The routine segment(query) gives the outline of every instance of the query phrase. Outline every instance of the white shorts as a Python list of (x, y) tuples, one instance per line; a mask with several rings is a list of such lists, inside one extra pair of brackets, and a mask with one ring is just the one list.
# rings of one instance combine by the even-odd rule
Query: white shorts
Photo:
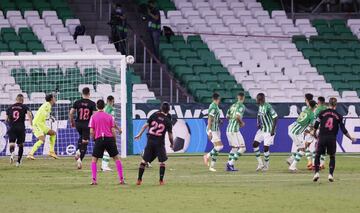
[(296, 147), (298, 149), (305, 148), (304, 133), (303, 133), (296, 135), (292, 133), (291, 132), (292, 127), (293, 129), (293, 125), (290, 125), (288, 128), (288, 134), (291, 139), (292, 139), (293, 143)]
[(254, 141), (261, 142), (259, 143), (264, 142), (264, 146), (270, 146), (274, 144), (274, 137), (275, 135), (273, 136), (272, 137), (270, 133), (263, 132), (262, 130), (258, 130), (256, 133)]
[(229, 145), (232, 147), (245, 147), (245, 143), (242, 135), (240, 132), (226, 132), (227, 137), (229, 142)]
[(212, 137), (211, 142), (214, 143), (222, 141), (221, 140), (221, 135), (220, 131), (213, 131), (212, 133)]

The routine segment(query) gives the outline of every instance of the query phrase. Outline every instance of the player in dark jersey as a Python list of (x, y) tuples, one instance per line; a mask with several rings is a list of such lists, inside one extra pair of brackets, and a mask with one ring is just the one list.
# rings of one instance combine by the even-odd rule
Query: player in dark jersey
[(140, 164), (138, 176), (137, 185), (141, 185), (142, 181), (142, 177), (148, 162), (152, 162), (157, 157), (160, 164), (160, 185), (164, 184), (165, 165), (165, 161), (168, 159), (165, 147), (165, 135), (167, 131), (170, 143), (170, 147), (173, 148), (173, 141), (172, 126), (171, 119), (169, 115), (170, 107), (169, 103), (165, 102), (161, 106), (161, 110), (156, 112), (152, 115), (151, 115), (146, 124), (145, 123), (138, 135), (134, 139), (139, 140), (146, 129), (149, 129), (147, 135), (148, 137), (146, 146), (142, 157), (143, 159)]
[(9, 107), (6, 111), (6, 121), (7, 121), (9, 125), (9, 129), (7, 133), (9, 138), (9, 147), (11, 156), (10, 157), (10, 164), (14, 163), (14, 157), (15, 143), (17, 143), (19, 149), (18, 150), (18, 157), (17, 161), (16, 166), (20, 166), (23, 153), (23, 144), (25, 141), (26, 130), (25, 127), (25, 122), (26, 116), (28, 117), (31, 127), (32, 125), (32, 114), (28, 107), (22, 103), (24, 103), (24, 98), (22, 94), (18, 94), (16, 98), (16, 103)]
[[(71, 126), (76, 128), (79, 134), (77, 149), (75, 156), (75, 160), (77, 161), (77, 165), (78, 169), (82, 169), (82, 161), (85, 155), (87, 150), (87, 146), (89, 142), (90, 136), (89, 120), (96, 109), (96, 104), (89, 99), (90, 95), (90, 89), (86, 86), (82, 91), (82, 99), (76, 101), (73, 105), (69, 113), (69, 115)], [(76, 111), (76, 120), (74, 120), (74, 115)]]
[(320, 177), (319, 173), (320, 167), (319, 169), (320, 161), (320, 156), (325, 154), (325, 151), (330, 156), (329, 169), (329, 174), (328, 179), (330, 182), (334, 182), (333, 172), (334, 174), (335, 164), (336, 142), (336, 138), (338, 133), (339, 127), (344, 135), (354, 142), (357, 140), (351, 137), (344, 125), (343, 120), (343, 116), (339, 114), (336, 110), (337, 100), (336, 98), (329, 98), (329, 108), (321, 112), (316, 120), (314, 128), (314, 133), (319, 128), (320, 128), (319, 132), (315, 158), (315, 174), (312, 181), (316, 182)]

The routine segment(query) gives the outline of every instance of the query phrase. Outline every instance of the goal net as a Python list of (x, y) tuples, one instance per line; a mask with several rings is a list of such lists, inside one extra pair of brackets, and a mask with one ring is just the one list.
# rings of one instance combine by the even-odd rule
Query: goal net
[[(5, 111), (8, 106), (14, 103), (16, 96), (20, 93), (24, 95), (25, 99), (25, 104), (32, 110), (34, 115), (41, 104), (45, 102), (45, 95), (51, 93), (57, 96), (57, 102), (52, 109), (52, 117), (47, 120), (47, 125), (57, 132), (57, 140), (55, 150), (58, 155), (67, 156), (74, 155), (76, 151), (78, 138), (78, 134), (75, 128), (71, 128), (68, 115), (73, 103), (81, 97), (81, 92), (84, 87), (90, 88), (90, 99), (95, 102), (100, 99), (106, 100), (108, 96), (112, 95), (115, 100), (114, 111), (115, 109), (115, 121), (122, 129), (122, 134), (117, 136), (117, 145), (122, 157), (126, 157), (126, 141), (127, 135), (126, 126), (126, 111), (127, 95), (126, 72), (127, 67), (125, 55), (105, 55), (93, 53), (91, 55), (77, 54), (47, 54), (41, 55), (0, 56), (0, 71), (1, 78), (0, 82), (3, 92), (0, 96), (1, 103), (0, 136), (0, 153), (4, 153), (9, 154), (7, 143), (5, 116)], [(25, 155), (29, 152), (36, 139), (33, 135), (28, 120), (26, 123), (27, 130), (26, 139), (24, 146)], [(49, 138), (47, 137), (44, 147), (40, 148), (35, 154), (40, 155), (47, 154), (49, 150)], [(88, 146), (88, 155), (92, 152), (94, 143), (91, 141)]]

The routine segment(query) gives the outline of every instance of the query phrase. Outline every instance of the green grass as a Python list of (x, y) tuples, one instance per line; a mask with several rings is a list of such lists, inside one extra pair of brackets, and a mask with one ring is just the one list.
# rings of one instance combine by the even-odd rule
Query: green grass
[[(248, 155), (241, 157), (236, 166), (241, 170), (236, 173), (226, 173), (223, 168), (226, 161), (226, 156), (221, 156), (217, 164), (218, 173), (210, 173), (203, 164), (201, 156), (170, 157), (167, 166), (166, 178), (167, 184), (163, 186), (158, 186), (158, 168), (154, 162), (154, 168), (145, 170), (143, 186), (134, 186), (139, 160), (138, 156), (128, 158), (123, 161), (126, 179), (128, 185), (124, 186), (117, 185), (117, 177), (116, 172), (98, 174), (98, 186), (89, 186), (90, 180), (89, 157), (85, 161), (83, 170), (76, 170), (73, 158), (64, 158), (59, 160), (39, 159), (35, 161), (25, 160), (21, 168), (8, 165), (8, 158), (0, 158), (0, 200), (1, 212), (7, 213), (14, 212), (18, 213), (29, 212), (33, 213), (42, 212), (97, 212), (129, 212), (140, 213), (167, 212), (171, 213), (206, 212), (317, 212), (360, 212), (360, 156), (338, 155), (337, 160), (337, 167), (335, 173), (336, 182), (332, 183), (327, 182), (327, 171), (323, 171), (319, 184), (311, 182), (312, 173), (304, 169), (295, 174), (290, 174), (284, 161), (287, 156), (271, 156), (271, 170), (264, 173), (255, 173), (256, 162), (253, 156)], [(305, 162), (301, 162), (298, 168), (305, 168)]]

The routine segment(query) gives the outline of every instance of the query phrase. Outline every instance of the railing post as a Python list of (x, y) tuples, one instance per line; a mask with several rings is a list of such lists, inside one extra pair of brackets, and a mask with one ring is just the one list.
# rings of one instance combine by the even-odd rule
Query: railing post
[(173, 99), (173, 81), (174, 80), (170, 79), (170, 103), (174, 102), (172, 101)]
[(111, 20), (111, 11), (112, 5), (110, 0), (108, 3), (108, 8), (109, 6), (108, 11), (109, 9), (108, 14), (108, 20)]
[(143, 69), (143, 77), (145, 80), (146, 74), (146, 49), (144, 46), (144, 54)]
[(163, 69), (161, 65), (160, 66), (160, 96), (164, 95), (163, 94)]
[(102, 20), (102, 0), (100, 0), (99, 3), (99, 20)]
[(154, 58), (150, 57), (150, 86), (154, 85), (153, 84), (153, 59)]
[(93, 1), (94, 5), (93, 12), (95, 12), (96, 14), (97, 10), (97, 0), (95, 0)]
[(135, 63), (137, 60), (137, 56), (136, 58), (137, 52), (137, 36), (134, 32), (134, 37), (133, 35), (134, 40), (133, 43), (134, 41), (133, 48), (134, 48), (133, 55), (135, 59)]
[(176, 88), (176, 103), (180, 102), (179, 101), (179, 90), (177, 86)]

